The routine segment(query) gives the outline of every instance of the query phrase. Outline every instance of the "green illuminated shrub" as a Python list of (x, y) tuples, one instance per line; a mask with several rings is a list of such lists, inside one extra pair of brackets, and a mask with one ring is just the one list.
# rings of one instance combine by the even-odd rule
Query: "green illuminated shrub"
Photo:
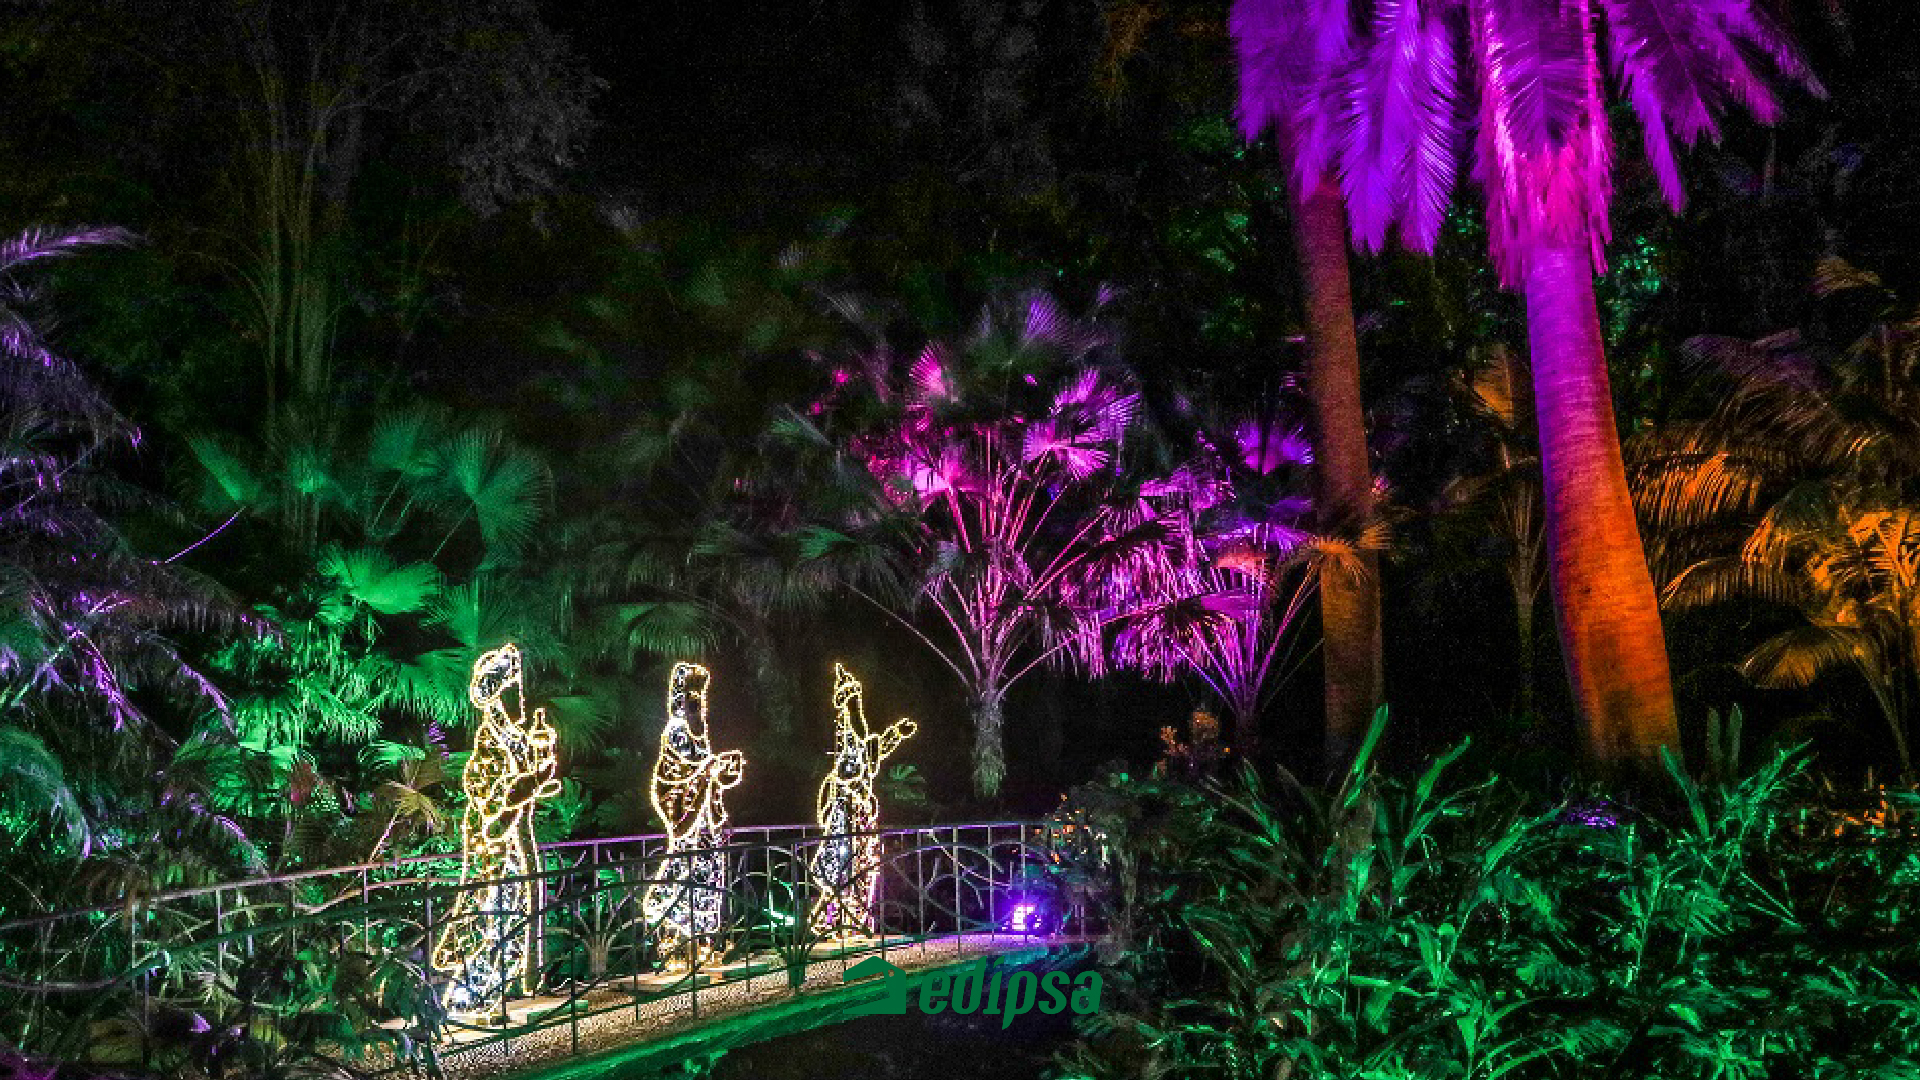
[(1900, 859), (1881, 859), (1878, 884), (1833, 898), (1817, 864), (1785, 832), (1785, 794), (1801, 767), (1785, 754), (1744, 780), (1703, 788), (1672, 768), (1673, 794), (1662, 806), (1637, 810), (1593, 799), (1530, 811), (1521, 795), (1495, 780), (1465, 786), (1442, 783), (1456, 749), (1411, 783), (1379, 779), (1361, 762), (1331, 796), (1314, 793), (1283, 775), (1286, 791), (1270, 792), (1249, 772), (1208, 791), (1135, 783), (1108, 785), (1143, 810), (1111, 837), (1137, 884), (1119, 919), (1135, 948), (1118, 964), (1123, 1007), (1087, 1021), (1084, 1040), (1063, 1062), (1070, 1077), (1419, 1078), (1703, 1077), (1708, 1078), (1920, 1076), (1920, 995), (1912, 988), (1918, 950), (1912, 936), (1884, 932), (1886, 919), (1859, 921), (1848, 905), (1894, 903)]

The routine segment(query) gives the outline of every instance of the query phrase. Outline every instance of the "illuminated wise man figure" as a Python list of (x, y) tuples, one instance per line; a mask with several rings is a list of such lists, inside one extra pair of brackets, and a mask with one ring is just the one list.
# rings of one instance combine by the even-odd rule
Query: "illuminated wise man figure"
[(846, 835), (870, 832), (878, 827), (879, 808), (873, 787), (882, 761), (918, 730), (912, 720), (902, 719), (878, 734), (871, 733), (865, 716), (861, 683), (841, 665), (836, 664), (833, 700), (836, 713), (836, 744), (832, 769), (822, 782), (817, 797), (817, 819), (825, 839), (811, 862), (812, 878), (822, 890), (813, 907), (809, 923), (816, 934), (827, 936), (872, 928), (872, 900), (880, 866), (878, 837)]
[(713, 752), (706, 715), (710, 673), (698, 664), (678, 663), (672, 671), (667, 698), (667, 718), (651, 782), (650, 797), (667, 833), (667, 857), (662, 864), (659, 882), (649, 888), (642, 906), (649, 927), (657, 927), (663, 952), (671, 962), (691, 967), (699, 954), (713, 953), (722, 921), (726, 874), (726, 855), (718, 850), (726, 844), (729, 820), (723, 793), (741, 781), (745, 761), (740, 751)]
[(472, 751), (461, 777), (468, 803), (462, 822), (463, 858), (461, 876), (463, 887), (432, 953), (432, 967), (452, 974), (443, 1002), (450, 1012), (474, 1014), (504, 1002), (504, 993), (524, 979), (531, 951), (534, 893), (531, 882), (512, 880), (534, 873), (536, 851), (532, 823), (536, 801), (559, 793), (554, 730), (540, 709), (529, 720), (525, 712), (522, 658), (516, 646), (509, 644), (481, 656), (474, 667), (468, 696), (480, 715)]

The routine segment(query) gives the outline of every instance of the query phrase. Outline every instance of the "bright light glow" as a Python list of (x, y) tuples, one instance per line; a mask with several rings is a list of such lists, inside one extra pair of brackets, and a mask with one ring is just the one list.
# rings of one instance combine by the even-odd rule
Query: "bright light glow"
[(882, 761), (918, 729), (912, 721), (904, 718), (878, 734), (871, 733), (865, 716), (861, 683), (841, 665), (836, 664), (833, 700), (836, 711), (836, 745), (833, 768), (821, 783), (817, 798), (817, 819), (825, 840), (815, 852), (811, 865), (813, 882), (822, 890), (813, 907), (809, 922), (817, 935), (828, 936), (873, 928), (872, 905), (880, 867), (878, 836), (848, 836), (878, 829), (879, 809), (873, 788)]
[(699, 953), (713, 952), (722, 922), (727, 873), (726, 856), (718, 851), (727, 841), (729, 821), (723, 791), (741, 782), (745, 761), (740, 751), (713, 753), (707, 720), (708, 670), (698, 664), (678, 663), (672, 671), (667, 698), (667, 718), (651, 780), (650, 798), (667, 834), (667, 855), (642, 904), (648, 927), (657, 928), (663, 953), (670, 963), (692, 967)]
[(1035, 933), (1040, 931), (1040, 905), (1030, 901), (1023, 901), (1015, 904), (1006, 922), (1006, 928), (1015, 933)]
[(433, 950), (431, 966), (452, 976), (442, 1002), (452, 1014), (480, 1013), (504, 1003), (504, 995), (524, 979), (532, 949), (535, 892), (530, 882), (513, 880), (535, 872), (532, 822), (536, 801), (559, 793), (554, 731), (541, 709), (526, 717), (522, 657), (516, 646), (509, 644), (481, 656), (475, 663), (469, 689), (470, 700), (481, 715), (461, 782), (469, 803), (462, 821), (462, 885), (482, 883), (481, 887), (462, 890)]

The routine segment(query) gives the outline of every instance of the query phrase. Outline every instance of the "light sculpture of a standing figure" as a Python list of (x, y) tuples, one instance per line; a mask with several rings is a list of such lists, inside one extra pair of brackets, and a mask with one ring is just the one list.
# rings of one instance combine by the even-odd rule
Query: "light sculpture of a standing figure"
[(698, 664), (678, 663), (672, 670), (667, 699), (667, 717), (650, 786), (650, 799), (666, 830), (666, 852), (655, 884), (649, 887), (642, 906), (647, 925), (657, 931), (664, 956), (690, 968), (699, 955), (714, 951), (722, 920), (727, 868), (723, 847), (727, 841), (729, 822), (723, 792), (741, 782), (745, 759), (739, 751), (713, 752), (706, 715), (710, 672)]
[(901, 719), (879, 734), (872, 733), (865, 717), (861, 682), (836, 663), (833, 701), (836, 712), (836, 742), (832, 768), (820, 785), (816, 803), (817, 819), (824, 838), (811, 860), (812, 880), (820, 890), (811, 911), (810, 924), (816, 935), (829, 936), (872, 928), (872, 904), (880, 867), (880, 838), (869, 834), (879, 826), (879, 805), (873, 787), (882, 761), (918, 730), (912, 720)]
[(481, 656), (475, 663), (469, 689), (470, 700), (480, 714), (472, 751), (461, 776), (468, 805), (462, 820), (462, 887), (431, 954), (432, 967), (451, 976), (442, 1003), (454, 1014), (476, 1014), (504, 1005), (504, 995), (524, 979), (530, 959), (535, 912), (533, 882), (522, 880), (535, 871), (534, 809), (537, 801), (560, 792), (554, 732), (542, 709), (526, 716), (522, 657), (516, 646), (509, 644)]

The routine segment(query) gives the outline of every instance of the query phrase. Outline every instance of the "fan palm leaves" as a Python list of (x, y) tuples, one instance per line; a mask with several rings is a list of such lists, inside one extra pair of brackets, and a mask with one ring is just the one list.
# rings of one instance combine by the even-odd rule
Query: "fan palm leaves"
[(1111, 627), (1114, 662), (1166, 680), (1187, 672), (1198, 676), (1223, 703), (1234, 728), (1234, 747), (1247, 759), (1259, 754), (1262, 714), (1282, 683), (1281, 670), (1299, 617), (1325, 577), (1367, 573), (1361, 555), (1376, 553), (1385, 541), (1377, 528), (1353, 539), (1319, 534), (1310, 528), (1315, 508), (1306, 490), (1312, 451), (1302, 432), (1270, 416), (1214, 424), (1216, 431), (1200, 433), (1195, 450), (1174, 474), (1145, 488), (1163, 518), (1179, 525), (1170, 531), (1182, 544), (1166, 556), (1166, 574), (1154, 587), (1131, 596)]
[(437, 472), (448, 501), (460, 509), (453, 526), (441, 543), (442, 548), (469, 518), (476, 524), (490, 561), (516, 553), (530, 540), (543, 508), (546, 480), (544, 467), (531, 453), (508, 444), (497, 432), (469, 428), (454, 435), (438, 451)]
[(421, 611), (440, 590), (441, 576), (439, 569), (427, 562), (399, 563), (386, 552), (376, 548), (346, 549), (336, 545), (328, 548), (321, 555), (317, 567), (320, 574), (334, 583), (345, 596), (381, 615), (397, 615)]
[[(966, 338), (897, 351), (883, 341), (838, 369), (827, 422), (843, 435), (848, 458), (862, 463), (882, 503), (849, 515), (853, 525), (812, 530), (806, 544), (816, 557), (855, 547), (851, 536), (862, 527), (905, 531), (912, 601), (904, 606), (861, 592), (895, 615), (945, 662), (965, 688), (975, 720), (973, 779), (980, 796), (997, 793), (1006, 771), (1001, 729), (1006, 691), (1041, 664), (1077, 661), (1096, 671), (1106, 662), (1104, 627), (1123, 606), (1118, 594), (1153, 588), (1167, 573), (1175, 526), (1127, 484), (1122, 454), (1135, 429), (1140, 396), (1114, 358), (1111, 337), (1095, 322), (1072, 318), (1054, 298), (1038, 293), (990, 300)], [(907, 618), (903, 606), (927, 611), (936, 630), (929, 634)]]
[(1656, 565), (1666, 580), (1663, 602), (1678, 610), (1744, 596), (1796, 606), (1806, 621), (1758, 644), (1741, 663), (1744, 672), (1763, 686), (1799, 687), (1838, 669), (1853, 670), (1864, 680), (1882, 711), (1904, 771), (1911, 771), (1907, 734), (1920, 693), (1920, 317), (1900, 305), (1875, 276), (1832, 258), (1816, 274), (1815, 291), (1877, 300), (1880, 311), (1856, 339), (1835, 349), (1791, 331), (1750, 342), (1703, 336), (1687, 343), (1690, 355), (1726, 375), (1732, 389), (1706, 421), (1669, 425), (1638, 438), (1634, 445), (1639, 505), (1657, 530)]

